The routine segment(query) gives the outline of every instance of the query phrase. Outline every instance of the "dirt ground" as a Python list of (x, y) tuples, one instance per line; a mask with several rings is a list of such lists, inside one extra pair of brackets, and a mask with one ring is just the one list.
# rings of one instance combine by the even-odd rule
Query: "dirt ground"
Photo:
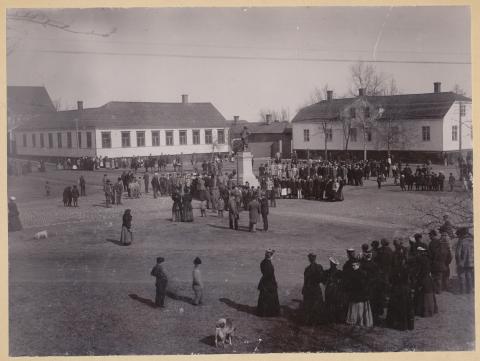
[[(80, 199), (80, 208), (63, 208), (60, 195), (65, 185), (75, 182), (80, 172), (50, 170), (46, 173), (33, 173), (24, 177), (9, 177), (8, 193), (17, 197), (24, 230), (9, 234), (10, 356), (86, 355), (121, 355), (300, 352), (335, 352), (472, 350), (474, 346), (474, 296), (445, 292), (438, 296), (440, 313), (431, 318), (415, 318), (415, 330), (402, 332), (382, 327), (364, 330), (343, 325), (306, 327), (297, 322), (297, 310), (300, 303), (304, 269), (308, 264), (306, 254), (316, 252), (320, 263), (326, 268), (329, 255), (345, 261), (345, 249), (352, 246), (359, 250), (361, 244), (379, 238), (411, 233), (421, 225), (411, 206), (429, 202), (434, 197), (456, 195), (425, 192), (401, 192), (399, 187), (388, 184), (379, 191), (373, 181), (367, 181), (364, 187), (345, 187), (345, 202), (331, 203), (302, 200), (278, 200), (269, 217), (270, 228), (268, 232), (247, 233), (247, 214), (241, 214), (241, 229), (237, 232), (229, 230), (227, 216), (222, 219), (210, 211), (207, 218), (199, 218), (199, 209), (194, 209), (195, 223), (171, 223), (171, 202), (169, 198), (153, 199), (151, 192), (140, 199), (124, 199), (124, 205), (105, 209), (100, 187), (103, 171), (83, 172), (87, 180), (87, 196)], [(259, 265), (265, 249), (270, 247), (276, 250), (274, 262), (282, 311), (281, 317), (263, 319), (254, 315), (258, 294), (256, 289), (260, 275)], [(169, 277), (169, 294), (165, 309), (152, 308), (155, 294), (154, 278), (149, 275), (157, 256), (163, 256), (165, 269)], [(223, 317), (233, 318), (237, 330), (233, 345), (217, 349), (213, 344), (216, 319)], [(193, 306), (191, 284), (192, 261), (197, 255), (201, 258), (205, 285), (204, 306)], [(125, 208), (132, 208), (135, 239), (131, 247), (118, 246), (122, 214)], [(46, 179), (54, 186), (52, 196), (48, 200), (43, 193)], [(47, 229), (51, 236), (45, 240), (33, 240), (33, 234)], [(113, 179), (120, 173), (109, 170), (108, 174)]]

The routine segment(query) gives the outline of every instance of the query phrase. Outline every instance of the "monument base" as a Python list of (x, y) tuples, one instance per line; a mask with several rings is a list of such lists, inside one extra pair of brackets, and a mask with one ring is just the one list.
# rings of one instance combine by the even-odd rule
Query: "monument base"
[(249, 152), (238, 152), (237, 155), (238, 168), (237, 166), (238, 177), (240, 185), (245, 185), (247, 181), (250, 186), (258, 187), (259, 183), (258, 179), (254, 176), (252, 165), (252, 161), (253, 155)]

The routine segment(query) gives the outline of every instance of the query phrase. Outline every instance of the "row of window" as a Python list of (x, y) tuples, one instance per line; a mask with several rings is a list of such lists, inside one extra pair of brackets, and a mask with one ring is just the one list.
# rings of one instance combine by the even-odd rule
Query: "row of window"
[[(111, 132), (105, 131), (106, 132), (101, 132), (102, 148), (112, 148)], [(121, 144), (123, 148), (131, 147), (131, 131), (121, 131)], [(146, 131), (136, 131), (136, 147), (145, 147)], [(165, 145), (170, 146), (174, 146), (174, 130), (165, 131)], [(152, 146), (161, 146), (160, 137), (160, 131), (151, 131)], [(205, 129), (205, 144), (213, 144), (213, 129)], [(225, 129), (217, 129), (217, 144), (225, 144)], [(179, 145), (187, 145), (187, 130), (179, 130)], [(192, 145), (200, 145), (200, 130), (192, 130)]]
[[(430, 126), (422, 126), (422, 141), (430, 141)], [(350, 128), (350, 139), (353, 143), (357, 141), (357, 128)], [(452, 141), (458, 141), (458, 125), (454, 125), (452, 128)], [(305, 128), (303, 132), (304, 138), (304, 142), (310, 142), (310, 130)], [(332, 133), (332, 129), (327, 129), (326, 138), (328, 142), (332, 140), (333, 135)], [(372, 141), (372, 135), (371, 131), (367, 131), (367, 140), (368, 142)], [(391, 134), (398, 134), (398, 127), (392, 127)]]
[[(86, 148), (92, 148), (92, 132), (86, 132)], [(48, 148), (54, 148), (54, 133), (47, 133), (48, 144)], [(82, 139), (82, 133), (78, 131), (75, 146), (79, 148), (83, 148)], [(57, 141), (57, 148), (62, 148), (63, 146), (62, 133), (57, 131), (56, 135)], [(46, 147), (45, 140), (45, 133), (39, 133), (39, 147), (42, 148)], [(72, 139), (72, 132), (67, 132), (67, 141), (66, 148), (73, 148)], [(33, 148), (37, 148), (37, 134), (33, 133), (31, 136), (31, 144)], [(23, 148), (28, 146), (27, 138), (27, 134), (23, 134)]]

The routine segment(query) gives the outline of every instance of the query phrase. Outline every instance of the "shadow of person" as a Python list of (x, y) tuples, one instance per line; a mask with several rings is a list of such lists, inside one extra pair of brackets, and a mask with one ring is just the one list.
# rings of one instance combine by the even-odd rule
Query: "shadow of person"
[(250, 314), (255, 315), (257, 314), (256, 310), (258, 309), (254, 306), (245, 305), (237, 303), (227, 298), (220, 298), (219, 301), (226, 304), (228, 306), (238, 311), (243, 312)]
[(126, 246), (130, 244), (125, 244), (116, 239), (107, 238), (106, 241), (109, 242), (110, 242), (119, 246)]
[(136, 294), (129, 294), (129, 296), (130, 298), (146, 305), (152, 308), (157, 308), (157, 307), (153, 301), (149, 299), (143, 298), (139, 296)]
[(211, 336), (206, 336), (198, 341), (209, 346), (214, 347), (215, 347), (215, 336), (213, 335), (209, 335)]
[[(219, 229), (230, 230), (230, 228), (226, 226), (215, 225), (213, 224), (208, 224), (209, 227), (215, 228)], [(238, 231), (249, 232), (249, 227), (239, 226), (237, 230)]]
[(186, 303), (193, 304), (193, 298), (186, 296), (179, 295), (176, 293), (172, 291), (167, 291), (166, 294), (166, 296), (174, 300), (181, 301)]

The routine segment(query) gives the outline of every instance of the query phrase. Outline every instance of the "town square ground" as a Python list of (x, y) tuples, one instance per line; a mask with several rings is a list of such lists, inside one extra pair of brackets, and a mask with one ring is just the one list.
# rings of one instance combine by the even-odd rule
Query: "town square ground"
[[(8, 194), (16, 197), (24, 230), (9, 234), (9, 343), (11, 356), (173, 354), (300, 352), (336, 352), (470, 350), (474, 349), (474, 296), (445, 292), (438, 296), (439, 313), (431, 318), (416, 318), (414, 331), (397, 331), (380, 326), (367, 330), (341, 325), (306, 327), (297, 322), (297, 312), (302, 296), (303, 270), (308, 264), (306, 254), (316, 252), (318, 262), (328, 268), (328, 256), (336, 256), (342, 265), (345, 260), (345, 248), (352, 247), (359, 250), (361, 244), (376, 239), (411, 235), (424, 225), (417, 209), (428, 205), (438, 197), (454, 197), (462, 192), (403, 192), (390, 181), (380, 190), (372, 179), (362, 187), (345, 186), (345, 201), (333, 203), (303, 200), (277, 200), (277, 207), (270, 209), (269, 232), (248, 233), (248, 213), (241, 213), (240, 230), (235, 232), (228, 228), (228, 213), (223, 219), (211, 212), (201, 219), (198, 204), (194, 201), (195, 222), (177, 223), (171, 221), (171, 198), (154, 199), (151, 192), (138, 199), (124, 199), (124, 205), (105, 208), (101, 182), (104, 172), (114, 181), (119, 174), (118, 170), (89, 172), (48, 170), (8, 179)], [(267, 247), (277, 250), (273, 262), (278, 282), (282, 316), (268, 319), (256, 317), (255, 310), (258, 295), (259, 265)], [(164, 267), (169, 277), (169, 293), (164, 310), (152, 307), (155, 294), (154, 278), (149, 275), (157, 256), (165, 257)], [(192, 260), (197, 256), (201, 258), (205, 285), (204, 306), (193, 306), (191, 283)], [(233, 345), (217, 349), (214, 345), (215, 322), (222, 317), (233, 318), (236, 329)], [(87, 180), (87, 197), (80, 197), (78, 208), (65, 208), (60, 197), (65, 186), (75, 184), (81, 173)], [(134, 243), (129, 247), (118, 246), (123, 211), (130, 207), (133, 217)], [(49, 239), (35, 240), (32, 235), (41, 230), (48, 230)], [(47, 199), (43, 188), (47, 179), (52, 186), (52, 195)]]

